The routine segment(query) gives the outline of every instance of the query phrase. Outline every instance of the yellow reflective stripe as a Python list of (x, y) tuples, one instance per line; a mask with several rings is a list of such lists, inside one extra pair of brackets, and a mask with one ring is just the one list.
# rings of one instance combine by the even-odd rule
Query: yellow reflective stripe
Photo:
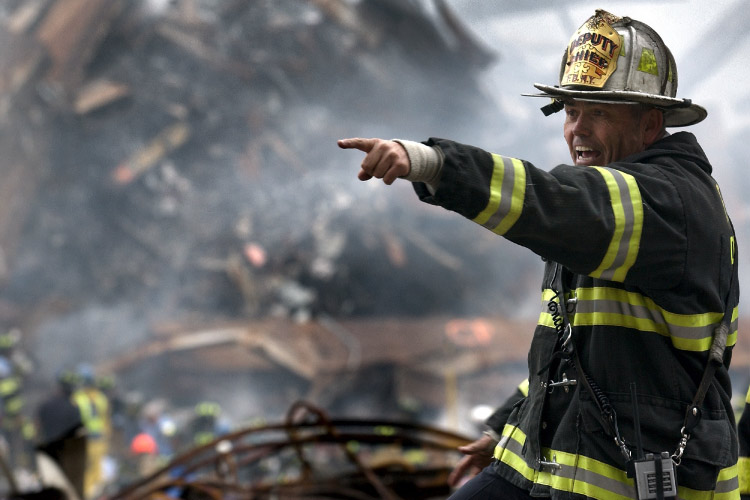
[(524, 396), (528, 396), (529, 386), (529, 380), (528, 378), (524, 380), (518, 385), (518, 389), (522, 394)]
[(739, 491), (741, 495), (750, 494), (750, 457), (739, 456), (738, 469)]
[(569, 491), (592, 498), (607, 499), (629, 499), (635, 497), (635, 490), (632, 480), (628, 479), (625, 471), (588, 457), (546, 449), (542, 449), (545, 456), (552, 457), (554, 461), (560, 464), (563, 468), (553, 474), (545, 471), (540, 472), (540, 476), (549, 481), (549, 486), (558, 490)]
[(13, 378), (8, 378), (0, 380), (0, 395), (6, 396), (15, 392), (19, 389), (20, 385), (19, 379), (15, 377), (11, 377)]
[(746, 394), (745, 402), (746, 404), (750, 404), (750, 388), (748, 388), (748, 390)]
[[(527, 436), (517, 427), (507, 424), (503, 430), (501, 439), (494, 451), (494, 457), (509, 466), (528, 480), (535, 483), (546, 485), (556, 490), (570, 492), (601, 500), (619, 499), (623, 500), (637, 498), (633, 481), (627, 477), (626, 471), (588, 457), (546, 448), (541, 450), (544, 456), (562, 466), (553, 473), (545, 470), (538, 471), (528, 466), (520, 455)], [(701, 491), (678, 486), (678, 497), (684, 500), (708, 500), (712, 499), (737, 500), (739, 496), (738, 466), (734, 465), (721, 470), (718, 475), (716, 488), (712, 491)]]
[(91, 417), (91, 410), (88, 404), (88, 399), (83, 393), (75, 392), (72, 397), (74, 404), (78, 407), (81, 414), (82, 419), (84, 422)]
[(685, 500), (739, 500), (740, 496), (740, 492), (738, 474), (738, 465), (734, 465), (720, 470), (717, 479), (717, 484), (714, 490), (710, 491), (694, 490), (689, 488), (678, 486), (678, 498)]
[[(695, 351), (705, 351), (709, 349), (712, 341), (714, 328), (718, 325), (723, 317), (723, 313), (717, 312), (694, 314), (680, 314), (670, 312), (658, 306), (653, 300), (640, 294), (615, 288), (604, 287), (576, 288), (577, 305), (571, 319), (573, 326), (619, 326), (645, 332), (650, 332), (669, 337), (674, 347), (682, 350)], [(554, 323), (547, 309), (547, 302), (554, 297), (554, 291), (547, 289), (542, 293), (542, 308), (538, 324), (545, 327), (554, 328)], [(734, 307), (727, 344), (732, 347), (737, 342), (738, 307)]]
[(493, 171), (490, 184), (490, 195), (486, 207), (472, 220), (500, 235), (505, 234), (517, 221), (522, 211), (526, 185), (526, 171), (521, 160), (492, 154), (493, 164)]
[(739, 467), (736, 463), (735, 465), (722, 469), (719, 473), (717, 480), (717, 485), (714, 491), (714, 499), (722, 499), (726, 500), (739, 498)]
[[(507, 465), (531, 482), (548, 486), (556, 490), (574, 493), (601, 500), (621, 500), (637, 498), (632, 479), (628, 479), (625, 471), (589, 457), (544, 448), (541, 452), (545, 458), (557, 463), (561, 467), (553, 472), (545, 470), (538, 471), (528, 466), (520, 454), (527, 436), (517, 427), (506, 425), (503, 431), (503, 436), (495, 449), (495, 458)], [(737, 465), (721, 470), (717, 478), (716, 488), (712, 491), (703, 491), (677, 486), (678, 497), (684, 500), (707, 500), (711, 499), (734, 500), (739, 499), (739, 491), (737, 475)]]
[(520, 455), (520, 451), (527, 436), (517, 427), (506, 425), (503, 431), (502, 439), (497, 446), (494, 454), (495, 458), (509, 466), (528, 480), (538, 484), (546, 485), (557, 490), (572, 492), (590, 497), (604, 500), (615, 499), (630, 499), (635, 497), (635, 491), (631, 481), (626, 478), (626, 472), (587, 457), (546, 449), (542, 450), (545, 457), (550, 458), (561, 465), (561, 469), (557, 470), (554, 474), (546, 470), (538, 471), (528, 466)]
[(31, 441), (36, 437), (36, 429), (33, 423), (29, 422), (24, 422), (22, 429), (22, 434), (25, 439)]
[(23, 397), (17, 396), (12, 398), (8, 399), (4, 402), (4, 409), (7, 415), (14, 415), (20, 413), (24, 406), (24, 402)]
[(530, 481), (535, 481), (538, 472), (528, 466), (520, 455), (520, 451), (526, 440), (526, 435), (520, 428), (506, 424), (503, 429), (501, 439), (496, 446), (494, 452), (494, 457), (511, 467)]
[(85, 392), (76, 392), (73, 396), (73, 401), (79, 409), (84, 426), (91, 434), (101, 434), (105, 431), (106, 423), (103, 416), (99, 411), (95, 412), (94, 410), (100, 410), (97, 403), (101, 403), (101, 398), (91, 397)]
[(606, 167), (593, 167), (602, 175), (610, 194), (612, 208), (615, 220), (615, 226), (611, 241), (602, 261), (597, 269), (591, 273), (592, 277), (622, 282), (635, 261), (639, 248), (643, 223), (643, 209), (641, 195), (636, 181), (631, 175)]
[(92, 402), (96, 407), (98, 411), (102, 414), (106, 414), (108, 412), (109, 406), (108, 400), (105, 395), (100, 392), (89, 393), (90, 398)]

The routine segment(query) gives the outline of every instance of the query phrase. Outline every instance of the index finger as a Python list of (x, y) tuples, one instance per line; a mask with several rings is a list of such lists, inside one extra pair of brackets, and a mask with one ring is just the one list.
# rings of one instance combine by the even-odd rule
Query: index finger
[(450, 473), (447, 480), (449, 486), (453, 487), (457, 485), (462, 477), (466, 475), (466, 471), (469, 470), (472, 464), (471, 463), (470, 457), (463, 457), (456, 466)]
[(357, 149), (366, 153), (372, 150), (377, 140), (378, 139), (352, 138), (347, 138), (345, 139), (341, 139), (337, 141), (338, 146), (343, 149)]

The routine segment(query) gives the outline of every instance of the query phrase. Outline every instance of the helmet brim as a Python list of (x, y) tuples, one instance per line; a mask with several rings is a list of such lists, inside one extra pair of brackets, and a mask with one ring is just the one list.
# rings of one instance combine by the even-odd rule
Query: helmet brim
[(642, 92), (614, 90), (601, 91), (595, 90), (577, 90), (535, 83), (535, 87), (543, 93), (537, 94), (522, 94), (529, 97), (545, 97), (555, 99), (567, 98), (584, 101), (615, 103), (640, 103), (654, 106), (662, 110), (664, 114), (665, 127), (677, 127), (688, 126), (698, 123), (707, 117), (707, 110), (701, 106), (693, 103), (688, 99), (680, 99), (653, 94), (647, 94)]

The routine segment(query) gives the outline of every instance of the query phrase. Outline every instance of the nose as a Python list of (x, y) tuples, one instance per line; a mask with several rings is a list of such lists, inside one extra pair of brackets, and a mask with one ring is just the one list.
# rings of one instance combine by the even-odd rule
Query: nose
[(585, 113), (581, 113), (575, 117), (571, 124), (571, 130), (574, 135), (579, 136), (586, 136), (590, 135), (591, 130), (589, 120)]

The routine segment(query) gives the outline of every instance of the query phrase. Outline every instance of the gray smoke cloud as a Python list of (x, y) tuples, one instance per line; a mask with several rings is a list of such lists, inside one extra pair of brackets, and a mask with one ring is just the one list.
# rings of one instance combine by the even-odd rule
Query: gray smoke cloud
[[(155, 325), (316, 313), (346, 317), (454, 315), (500, 315), (533, 321), (538, 314), (539, 258), (452, 214), (418, 204), (407, 182), (391, 187), (355, 180), (361, 155), (337, 149), (336, 138), (355, 136), (414, 139), (446, 137), (530, 161), (545, 170), (568, 160), (560, 116), (543, 117), (538, 100), (521, 97), (536, 82), (555, 83), (563, 49), (571, 33), (593, 12), (586, 2), (458, 0), (447, 1), (482, 50), (467, 51), (431, 1), (344, 1), (362, 12), (361, 18), (333, 17), (306, 1), (257, 2), (235, 12), (224, 12), (221, 1), (198, 1), (206, 45), (185, 45), (168, 22), (171, 2), (149, 2), (137, 25), (121, 26), (110, 34), (87, 70), (90, 78), (103, 77), (132, 84), (131, 98), (82, 117), (51, 114), (50, 161), (17, 253), (12, 257), (0, 299), (33, 316), (31, 347), (44, 380), (61, 367), (118, 356), (153, 337)], [(747, 43), (739, 36), (749, 17), (738, 1), (686, 2), (620, 2), (606, 9), (647, 22), (661, 34), (675, 55), (680, 73), (680, 94), (708, 107), (709, 120), (692, 128), (713, 162), (742, 244), (748, 231), (744, 139), (749, 126), (744, 57)], [(189, 128), (189, 139), (126, 186), (112, 181), (116, 168), (175, 123)], [(149, 365), (148, 376), (134, 379), (158, 394), (163, 373)], [(247, 248), (262, 248), (268, 263), (255, 268), (246, 257)], [(510, 391), (520, 368), (515, 367), (494, 396)], [(36, 102), (29, 113), (50, 113), (44, 103)], [(263, 400), (254, 394), (238, 412)], [(469, 406), (487, 394), (466, 397)], [(222, 398), (230, 401), (232, 390), (222, 389)], [(742, 251), (741, 276), (747, 275)], [(226, 62), (247, 61), (247, 68)], [(231, 384), (249, 391), (252, 384)]]

